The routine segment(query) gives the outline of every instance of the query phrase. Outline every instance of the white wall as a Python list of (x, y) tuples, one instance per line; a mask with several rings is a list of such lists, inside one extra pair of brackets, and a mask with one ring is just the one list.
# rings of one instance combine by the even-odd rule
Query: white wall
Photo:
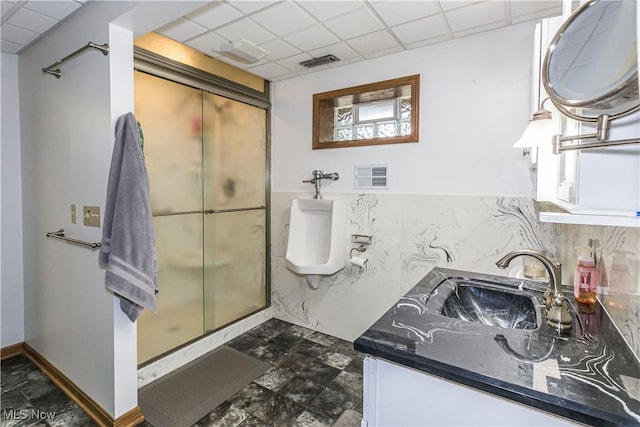
[[(329, 192), (353, 192), (353, 165), (389, 163), (390, 175), (389, 193), (442, 194), (481, 194), (530, 195), (530, 188), (527, 161), (512, 145), (521, 135), (530, 117), (530, 89), (534, 23), (523, 23), (518, 25), (324, 71), (314, 73), (272, 84), (272, 101), (273, 191), (312, 191), (312, 186), (300, 182), (310, 177), (313, 169), (341, 173), (340, 181), (322, 184)], [(419, 73), (421, 77), (420, 114), (420, 142), (381, 146), (311, 150), (312, 120), (312, 94)]]
[(1, 242), (0, 253), (1, 318), (0, 347), (4, 347), (24, 341), (24, 318), (22, 256), (22, 213), (20, 168), (20, 133), (18, 89), (18, 56), (11, 54), (2, 53), (0, 62), (1, 74), (1, 138), (2, 144), (1, 148), (0, 189), (1, 198), (0, 229)]
[[(91, 241), (101, 241), (101, 229), (71, 224), (70, 204), (104, 206), (113, 140), (113, 128), (117, 117), (133, 109), (132, 39), (200, 6), (204, 2), (93, 2), (19, 57), (22, 160), (24, 259), (29, 261), (24, 270), (25, 340), (115, 418), (137, 406), (136, 363), (136, 328), (120, 310), (118, 302), (104, 287), (104, 271), (98, 267), (97, 252), (44, 237), (47, 232), (63, 227), (71, 237)], [(110, 43), (111, 50), (107, 58), (98, 52), (88, 52), (61, 66), (63, 76), (58, 80), (40, 70), (89, 42)]]

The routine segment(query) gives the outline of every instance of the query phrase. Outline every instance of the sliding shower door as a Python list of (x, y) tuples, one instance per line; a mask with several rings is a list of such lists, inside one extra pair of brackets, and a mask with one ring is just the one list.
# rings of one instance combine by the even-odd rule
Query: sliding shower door
[(205, 251), (204, 258), (213, 262), (205, 265), (205, 299), (205, 331), (213, 330), (264, 307), (266, 302), (266, 213), (265, 209), (266, 185), (266, 110), (206, 92), (203, 105), (204, 158), (205, 169), (204, 203), (207, 213), (204, 220)]
[(144, 310), (138, 321), (138, 363), (146, 362), (265, 307), (267, 303), (266, 268), (266, 110), (162, 78), (135, 71), (135, 113), (144, 133), (144, 154), (150, 181), (151, 201), (159, 265), (159, 292), (157, 296), (157, 315)]

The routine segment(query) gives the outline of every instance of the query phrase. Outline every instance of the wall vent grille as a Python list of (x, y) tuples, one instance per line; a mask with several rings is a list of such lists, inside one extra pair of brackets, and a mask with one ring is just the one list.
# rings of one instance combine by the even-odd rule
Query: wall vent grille
[(388, 189), (388, 165), (365, 165), (363, 166), (355, 166), (354, 181), (354, 185), (355, 189)]

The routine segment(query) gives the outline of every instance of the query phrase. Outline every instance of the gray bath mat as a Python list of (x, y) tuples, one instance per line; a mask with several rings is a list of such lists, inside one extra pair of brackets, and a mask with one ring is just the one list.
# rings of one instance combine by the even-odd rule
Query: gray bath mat
[(170, 374), (146, 386), (139, 390), (139, 405), (146, 420), (153, 425), (159, 427), (180, 427), (191, 426), (223, 402), (239, 391), (267, 370), (270, 365), (227, 346), (222, 346)]

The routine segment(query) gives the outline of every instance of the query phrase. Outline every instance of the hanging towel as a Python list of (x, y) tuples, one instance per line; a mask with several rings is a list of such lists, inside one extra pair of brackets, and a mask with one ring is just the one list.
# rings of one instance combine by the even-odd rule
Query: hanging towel
[(115, 140), (109, 177), (104, 215), (102, 243), (99, 256), (99, 265), (106, 269), (105, 282), (107, 287), (120, 297), (120, 307), (134, 323), (144, 308), (156, 312), (155, 296), (158, 291), (158, 264), (156, 254), (150, 202), (149, 181), (139, 142), (139, 133), (137, 123), (132, 112), (118, 118), (115, 127)]

